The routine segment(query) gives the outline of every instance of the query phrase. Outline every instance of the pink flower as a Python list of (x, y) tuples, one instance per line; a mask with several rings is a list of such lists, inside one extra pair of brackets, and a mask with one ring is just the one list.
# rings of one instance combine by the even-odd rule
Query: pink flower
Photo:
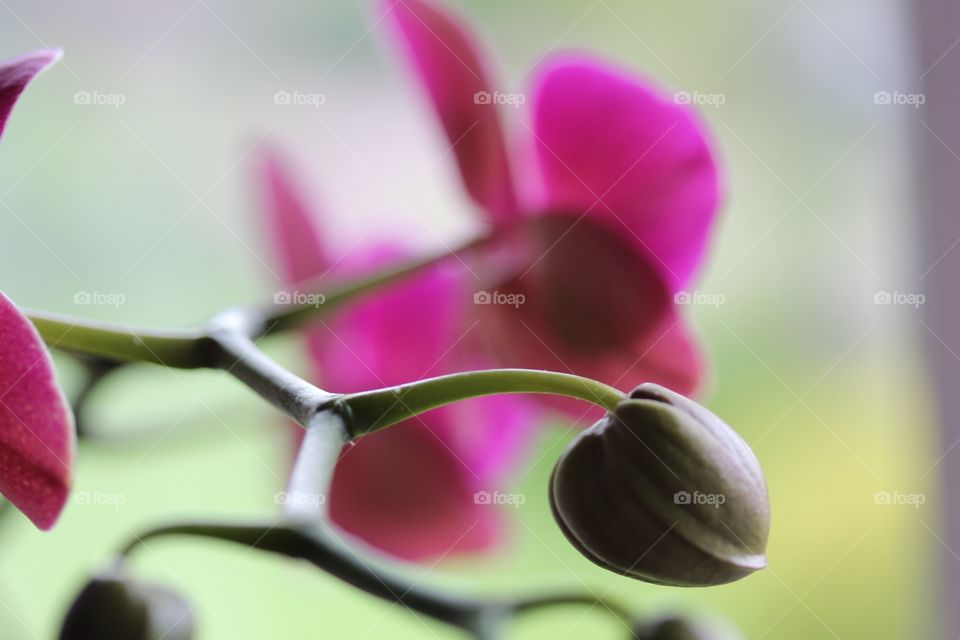
[[(345, 450), (335, 470), (329, 503), (332, 519), (346, 530), (385, 551), (405, 559), (420, 560), (486, 548), (497, 540), (498, 522), (495, 509), (474, 499), (475, 493), (497, 489), (521, 448), (532, 418), (526, 404), (517, 398), (497, 399), (485, 398), (439, 409), (361, 439)], [(463, 300), (470, 298), (457, 271), (439, 267), (350, 306), (307, 333), (318, 384), (338, 393), (367, 390), (466, 369), (484, 368), (485, 363), (457, 348), (465, 321)], [(397, 260), (400, 253), (389, 248), (366, 252), (361, 260), (339, 265), (330, 259), (309, 209), (296, 193), (277, 156), (269, 154), (263, 165), (268, 226), (280, 259), (283, 279), (288, 286), (311, 276), (330, 274), (330, 283)]]
[[(561, 55), (537, 66), (529, 92), (515, 95), (500, 93), (473, 38), (463, 24), (427, 0), (381, 0), (401, 47), (406, 51), (447, 136), (466, 189), (495, 235), (525, 256), (504, 276), (486, 283), (500, 294), (511, 294), (523, 304), (490, 304), (479, 308), (482, 331), (504, 365), (570, 371), (628, 389), (651, 380), (686, 394), (693, 392), (703, 374), (699, 354), (673, 299), (688, 286), (701, 260), (719, 200), (717, 169), (701, 128), (688, 108), (665, 98), (631, 74), (585, 56)], [(509, 146), (499, 114), (504, 104), (520, 105), (530, 95), (532, 121)]]
[(44, 344), (31, 323), (6, 296), (0, 293), (0, 492), (42, 530), (48, 530), (53, 526), (66, 502), (70, 490), (74, 452), (74, 432), (72, 414), (56, 383), (53, 367)]
[(29, 82), (39, 73), (59, 59), (62, 54), (59, 50), (42, 50), (0, 62), (0, 135), (4, 130), (9, 116), (18, 98)]
[[(49, 530), (56, 522), (69, 494), (75, 437), (71, 412), (57, 385), (52, 364), (44, 344), (31, 323), (4, 294), (0, 293), (0, 492), (40, 529)], [(0, 63), (0, 135), (2, 133), (15, 102), (30, 80), (59, 57), (59, 52), (40, 51)]]

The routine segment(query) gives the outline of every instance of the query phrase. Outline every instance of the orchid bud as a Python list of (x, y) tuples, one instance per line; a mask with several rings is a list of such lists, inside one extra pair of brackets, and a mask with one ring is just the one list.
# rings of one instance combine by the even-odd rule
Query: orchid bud
[(164, 587), (135, 581), (115, 575), (93, 578), (78, 595), (67, 614), (59, 636), (60, 640), (85, 640), (91, 638), (102, 640), (188, 640), (193, 637), (194, 623), (192, 608), (181, 596)]
[(748, 445), (722, 420), (693, 401), (650, 382), (637, 388), (609, 414), (575, 438), (556, 464), (551, 479), (550, 500), (555, 520), (571, 543), (591, 561), (614, 572), (648, 582), (679, 586), (707, 586), (732, 582), (766, 566), (765, 550), (770, 518), (767, 491), (759, 463)]
[(728, 625), (719, 626), (715, 625), (709, 625), (701, 621), (678, 616), (670, 616), (652, 622), (636, 624), (633, 633), (632, 640), (738, 640), (743, 637), (729, 629)]

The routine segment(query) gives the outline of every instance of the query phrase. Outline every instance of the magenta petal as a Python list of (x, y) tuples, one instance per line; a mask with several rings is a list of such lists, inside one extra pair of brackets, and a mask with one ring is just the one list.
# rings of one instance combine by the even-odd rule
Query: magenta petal
[[(353, 534), (398, 557), (419, 560), (486, 548), (497, 539), (498, 521), (495, 508), (474, 502), (475, 491), (495, 492), (521, 452), (534, 423), (529, 403), (519, 397), (479, 399), (440, 409), (363, 438), (345, 454), (335, 471), (330, 510), (335, 522)], [(368, 300), (362, 300), (326, 323), (314, 344), (319, 380), (331, 390), (348, 392), (398, 384), (490, 363), (466, 362), (458, 356), (467, 332), (459, 311), (470, 298), (458, 273), (436, 267), (421, 276), (395, 286)], [(380, 263), (385, 253), (371, 254)]]
[(604, 221), (651, 253), (673, 291), (682, 289), (689, 281), (701, 259), (718, 203), (719, 193), (717, 168), (701, 127), (688, 108), (660, 95), (632, 75), (589, 59), (569, 58), (551, 63), (539, 70), (534, 92), (534, 126), (537, 138), (537, 157), (542, 170), (547, 208), (583, 212)]
[(330, 266), (313, 215), (294, 186), (285, 164), (276, 152), (270, 151), (263, 155), (260, 166), (263, 204), (262, 209), (265, 215), (267, 230), (276, 248), (276, 253), (281, 269), (281, 278), (285, 284), (293, 284), (323, 273)]
[(32, 323), (0, 292), (0, 492), (40, 529), (47, 530), (54, 525), (67, 500), (70, 488), (75, 435), (72, 414), (56, 383), (53, 367), (45, 346)]
[(440, 120), (458, 163), (461, 175), (468, 193), (485, 211), (492, 221), (501, 222), (514, 218), (518, 213), (517, 198), (502, 126), (497, 106), (484, 98), (494, 95), (495, 90), (489, 79), (482, 55), (472, 36), (461, 22), (432, 3), (421, 0), (383, 0), (384, 12), (390, 19), (398, 34), (401, 44), (408, 54)]
[[(655, 382), (687, 394), (695, 389), (702, 370), (697, 352), (683, 327), (673, 297), (651, 259), (623, 236), (611, 232), (609, 228), (593, 218), (556, 214), (533, 217), (511, 228), (501, 228), (504, 238), (525, 249), (534, 259), (532, 266), (496, 284), (496, 291), (502, 298), (501, 303), (476, 306), (477, 332), (485, 337), (503, 366), (566, 371), (591, 378), (621, 389), (630, 389), (642, 382)], [(584, 414), (585, 404), (551, 401), (570, 409), (575, 418)]]
[(7, 120), (19, 96), (30, 81), (44, 69), (59, 59), (62, 53), (58, 50), (42, 50), (0, 62), (0, 135), (4, 131)]
[[(285, 161), (276, 149), (269, 149), (262, 153), (257, 166), (256, 181), (259, 189), (261, 221), (270, 240), (274, 247), (275, 261), (279, 266), (281, 285), (293, 285), (326, 272), (331, 264), (323, 248), (317, 223), (293, 181)], [(298, 451), (303, 438), (303, 429), (293, 421), (288, 421), (292, 436), (293, 452)], [(321, 339), (321, 331), (311, 328), (304, 331), (308, 348), (313, 352)]]
[[(346, 450), (335, 471), (330, 500), (332, 518), (339, 526), (388, 553), (414, 560), (485, 548), (495, 540), (498, 526), (495, 507), (474, 502), (475, 491), (494, 491), (516, 457), (533, 421), (527, 405), (517, 398), (477, 400), (440, 410), (364, 438)], [(349, 305), (306, 333), (319, 384), (337, 392), (361, 391), (451, 372), (467, 366), (483, 367), (483, 363), (461, 363), (455, 355), (463, 330), (461, 311), (470, 298), (457, 273), (438, 267)], [(315, 219), (304, 205), (276, 155), (269, 156), (264, 164), (267, 222), (276, 241), (287, 284), (325, 272), (328, 267)], [(398, 250), (383, 248), (367, 251), (338, 265), (331, 281), (385, 267), (403, 256)]]
[(356, 444), (347, 448), (338, 463), (332, 487), (330, 506), (332, 519), (346, 530), (384, 551), (406, 560), (423, 560), (448, 554), (487, 548), (496, 538), (498, 530), (495, 510), (474, 500), (474, 488), (466, 479), (461, 463), (444, 441), (430, 429), (442, 417), (427, 415), (420, 421), (413, 419), (359, 440)]
[[(325, 323), (325, 328), (318, 328), (317, 333), (324, 334), (319, 374), (323, 384), (336, 391), (353, 392), (380, 386), (400, 384), (423, 377), (440, 374), (445, 352), (455, 344), (459, 334), (459, 311), (467, 293), (461, 292), (458, 275), (444, 268), (433, 268), (422, 275), (399, 283), (352, 304)], [(387, 267), (400, 252), (385, 247), (367, 251), (364, 264), (345, 263), (338, 266), (337, 277), (343, 277), (371, 272)]]
[(599, 360), (586, 366), (584, 375), (607, 381), (624, 390), (632, 389), (645, 382), (654, 382), (688, 396), (696, 395), (704, 374), (704, 366), (695, 340), (681, 316), (674, 311), (666, 315), (659, 326), (653, 328), (627, 350), (615, 357)]
[[(504, 366), (531, 368), (570, 372), (603, 382), (619, 389), (631, 389), (645, 382), (655, 382), (685, 395), (693, 395), (697, 391), (704, 374), (704, 367), (697, 345), (681, 317), (673, 309), (664, 314), (659, 323), (635, 338), (632, 342), (615, 351), (584, 353), (572, 351), (558, 351), (555, 343), (551, 343), (548, 329), (540, 325), (534, 325), (526, 318), (523, 326), (516, 317), (502, 309), (490, 309), (491, 321), (487, 328), (495, 336), (497, 351)], [(542, 396), (547, 403), (588, 424), (600, 416), (600, 409), (592, 410), (583, 402), (561, 398)]]

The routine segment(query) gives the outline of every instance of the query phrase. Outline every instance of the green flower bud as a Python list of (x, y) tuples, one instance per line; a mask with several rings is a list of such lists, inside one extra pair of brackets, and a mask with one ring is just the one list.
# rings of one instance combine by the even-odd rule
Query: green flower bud
[(722, 420), (693, 401), (657, 385), (647, 383), (637, 388), (609, 414), (576, 437), (559, 459), (551, 477), (550, 500), (555, 520), (571, 543), (591, 561), (614, 572), (648, 582), (679, 586), (707, 586), (732, 582), (766, 566), (765, 550), (770, 520), (768, 497), (760, 465), (748, 445)]
[(728, 625), (718, 626), (712, 626), (700, 621), (678, 616), (670, 616), (648, 623), (636, 623), (633, 635), (633, 640), (739, 640), (743, 637), (730, 630)]
[(181, 596), (163, 587), (139, 582), (115, 575), (93, 578), (82, 590), (69, 609), (60, 632), (59, 640), (86, 640), (93, 638), (101, 640), (189, 640), (193, 637), (194, 623), (192, 608)]

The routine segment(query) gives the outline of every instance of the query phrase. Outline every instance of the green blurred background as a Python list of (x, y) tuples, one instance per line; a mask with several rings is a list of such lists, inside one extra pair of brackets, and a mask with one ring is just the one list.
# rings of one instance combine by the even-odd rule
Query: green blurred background
[[(513, 540), (493, 558), (455, 560), (414, 572), (426, 582), (497, 592), (565, 586), (614, 595), (646, 611), (689, 611), (729, 619), (751, 639), (930, 637), (931, 571), (937, 540), (937, 450), (913, 307), (874, 304), (876, 291), (916, 291), (922, 266), (914, 251), (910, 149), (917, 116), (910, 106), (876, 104), (875, 91), (910, 91), (917, 78), (902, 5), (882, 0), (746, 2), (592, 0), (450, 0), (482, 29), (503, 73), (505, 91), (522, 92), (531, 65), (548, 49), (590, 49), (630, 66), (671, 91), (721, 95), (723, 105), (701, 107), (725, 164), (728, 198), (700, 291), (723, 294), (724, 305), (690, 308), (713, 362), (706, 402), (752, 443), (767, 473), (774, 512), (769, 569), (736, 584), (703, 591), (634, 584), (593, 567), (566, 543), (550, 518), (544, 491), (553, 460), (570, 435), (561, 423), (544, 428), (528, 469), (514, 481), (527, 502), (508, 512)], [(0, 148), (0, 261), (4, 290), (20, 305), (149, 325), (186, 326), (232, 304), (271, 292), (270, 253), (257, 226), (251, 175), (256, 146), (268, 140), (293, 155), (312, 197), (331, 214), (334, 247), (399, 237), (422, 249), (468, 237), (473, 223), (437, 128), (415, 88), (385, 47), (368, 5), (351, 1), (267, 3), (208, 0), (165, 2), (3, 0), (0, 4), (0, 58), (48, 45), (64, 47), (67, 57), (25, 93)], [(71, 503), (55, 532), (40, 535), (18, 514), (1, 523), (0, 626), (4, 638), (51, 638), (72, 595), (116, 547), (149, 524), (180, 517), (239, 517), (271, 514), (290, 459), (287, 441), (267, 406), (216, 375), (144, 368), (103, 388), (94, 407), (98, 425), (127, 438), (80, 447), (77, 494), (119, 496), (120, 506)], [(456, 633), (359, 594), (308, 567), (212, 543), (172, 540), (153, 543), (135, 560), (139, 573), (187, 593), (198, 606), (202, 638), (455, 638)], [(624, 630), (595, 610), (571, 609), (535, 615), (517, 625), (516, 637), (623, 637)], [(276, 91), (324, 94), (320, 107), (275, 105)], [(876, 492), (924, 495), (922, 507), (877, 503)], [(77, 292), (121, 294), (122, 305), (77, 305)], [(124, 96), (122, 106), (77, 104), (76, 93)], [(286, 362), (303, 369), (293, 340), (275, 346)], [(67, 386), (77, 381), (70, 362), (60, 359)]]

